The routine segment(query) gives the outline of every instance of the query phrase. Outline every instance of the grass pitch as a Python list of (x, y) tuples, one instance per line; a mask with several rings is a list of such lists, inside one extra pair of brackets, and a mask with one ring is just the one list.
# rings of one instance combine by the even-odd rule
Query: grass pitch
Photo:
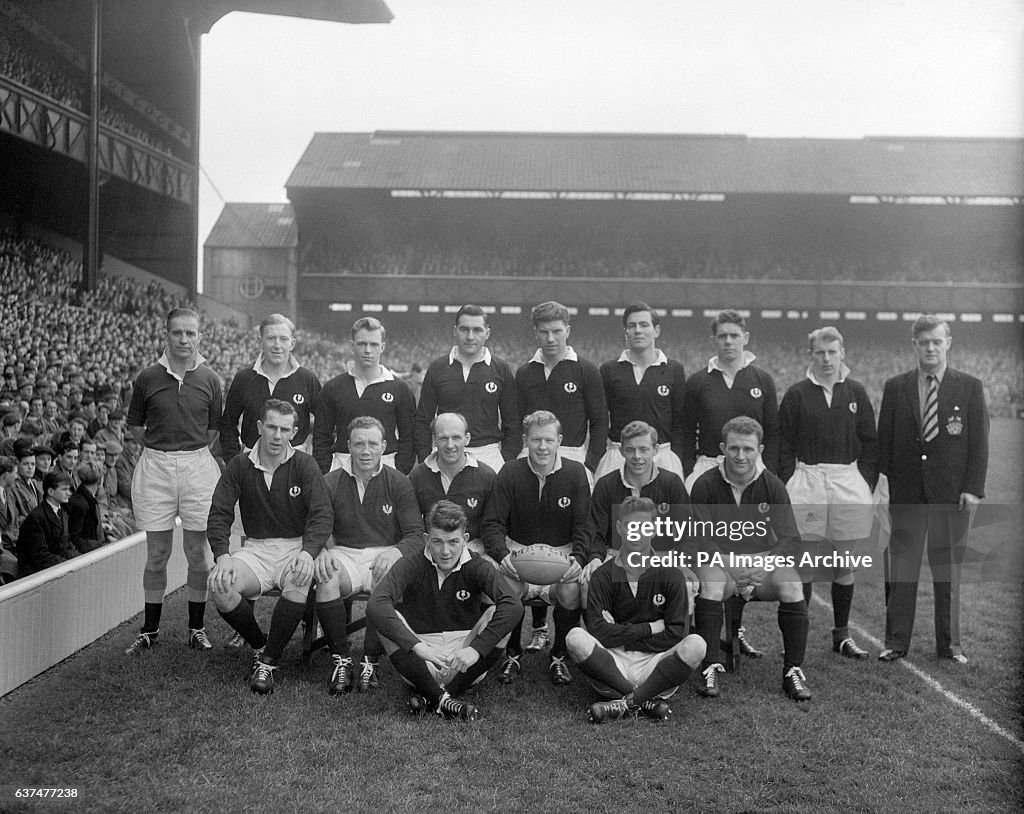
[[(799, 706), (781, 694), (781, 642), (772, 605), (749, 604), (744, 622), (767, 656), (725, 676), (721, 699), (699, 698), (693, 680), (672, 699), (673, 718), (665, 723), (626, 720), (593, 727), (585, 717), (592, 696), (577, 670), (574, 685), (555, 689), (546, 678), (546, 655), (525, 656), (522, 679), (507, 688), (489, 679), (470, 699), (486, 714), (482, 721), (459, 724), (407, 716), (404, 689), (390, 665), (384, 665), (381, 690), (370, 696), (328, 697), (328, 660), (319, 655), (308, 669), (296, 665), (298, 638), (285, 657), (274, 696), (253, 697), (247, 683), (248, 652), (223, 649), (229, 630), (210, 607), (207, 627), (218, 645), (206, 656), (186, 649), (184, 592), (177, 592), (166, 605), (160, 646), (132, 660), (121, 655), (140, 623), (135, 618), (0, 701), (0, 811), (105, 811), (144, 812), (308, 811), (871, 812), (1016, 812), (1024, 808), (1022, 681), (1020, 507), (1024, 490), (1016, 451), (1024, 448), (1024, 425), (1007, 421), (994, 424), (988, 502), (1012, 506), (1017, 519), (977, 528), (972, 546), (1001, 553), (1000, 566), (963, 585), (963, 640), (971, 663), (963, 668), (933, 657), (931, 585), (922, 581), (911, 662), (1010, 735), (1001, 735), (900, 664), (882, 664), (873, 659), (878, 648), (859, 636), (873, 658), (858, 664), (830, 653), (831, 610), (815, 599), (805, 671), (815, 699)], [(880, 639), (884, 626), (881, 574), (875, 568), (859, 578), (852, 619), (869, 635)], [(14, 793), (24, 787), (75, 788), (75, 799), (25, 800)], [(816, 596), (828, 599), (828, 583), (816, 584)], [(273, 601), (258, 605), (266, 625)]]

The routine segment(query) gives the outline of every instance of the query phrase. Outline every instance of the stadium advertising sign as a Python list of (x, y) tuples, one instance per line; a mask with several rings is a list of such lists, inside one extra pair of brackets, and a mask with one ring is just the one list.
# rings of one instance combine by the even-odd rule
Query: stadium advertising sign
[(951, 205), (982, 206), (1020, 206), (1024, 198), (1009, 196), (925, 196), (903, 195), (852, 195), (849, 199), (850, 204), (886, 204), (909, 205), (930, 205), (934, 206)]
[(642, 201), (665, 202), (724, 202), (726, 197), (724, 193), (704, 192), (647, 192), (571, 191), (492, 190), (405, 189), (393, 189), (390, 194), (392, 198), (439, 199), (489, 199), (512, 200), (565, 200), (588, 201)]

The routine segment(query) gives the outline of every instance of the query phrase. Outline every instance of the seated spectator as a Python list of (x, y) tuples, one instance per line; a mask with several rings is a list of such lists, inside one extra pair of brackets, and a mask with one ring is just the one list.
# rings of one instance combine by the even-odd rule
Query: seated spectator
[(7, 457), (0, 457), (0, 585), (16, 577), (18, 572), (16, 549), (17, 533), (16, 518), (11, 489), (17, 477), (15, 460)]
[[(108, 416), (106, 425), (99, 427), (95, 433), (93, 433), (93, 438), (101, 448), (109, 442), (114, 441), (118, 446), (122, 445), (124, 440), (125, 418), (124, 412), (119, 408), (107, 412), (105, 406), (101, 409), (101, 413), (107, 413)], [(96, 421), (100, 420), (99, 414)]]
[(79, 466), (77, 472), (81, 484), (70, 498), (67, 505), (69, 538), (72, 545), (81, 553), (91, 551), (115, 539), (113, 529), (103, 522), (101, 510), (95, 496), (100, 486), (101, 474), (96, 464), (84, 463)]
[(44, 501), (30, 512), (21, 525), (17, 546), (19, 577), (24, 577), (76, 557), (78, 552), (70, 543), (66, 507), (72, 491), (70, 478), (65, 473), (51, 472), (43, 480)]
[(13, 457), (17, 464), (16, 479), (10, 488), (10, 495), (13, 499), (13, 505), (15, 513), (15, 538), (17, 528), (24, 519), (42, 500), (42, 485), (34, 478), (36, 466), (34, 449), (31, 443), (21, 439), (15, 443)]
[(14, 445), (19, 436), (22, 422), (22, 419), (19, 411), (15, 409), (5, 413), (0, 421), (0, 455), (10, 457), (13, 455)]
[(69, 418), (67, 430), (61, 434), (58, 443), (62, 445), (69, 441), (73, 442), (76, 446), (81, 444), (85, 439), (89, 437), (87, 432), (88, 420), (85, 415), (79, 412), (75, 412)]
[(57, 447), (57, 456), (51, 471), (65, 475), (72, 484), (72, 490), (76, 489), (79, 484), (77, 476), (77, 470), (80, 458), (80, 449), (79, 444), (69, 439)]
[(141, 446), (133, 435), (129, 434), (125, 437), (122, 453), (116, 458), (115, 469), (117, 477), (117, 492), (120, 498), (125, 501), (128, 508), (132, 507), (131, 490), (132, 478), (141, 453)]
[(55, 456), (53, 449), (46, 445), (38, 445), (32, 449), (35, 456), (35, 472), (33, 477), (38, 483), (41, 491), (42, 480), (52, 467)]

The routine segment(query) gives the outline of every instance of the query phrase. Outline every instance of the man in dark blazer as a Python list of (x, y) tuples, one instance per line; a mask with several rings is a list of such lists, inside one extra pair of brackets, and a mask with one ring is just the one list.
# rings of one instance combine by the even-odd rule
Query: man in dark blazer
[(918, 363), (915, 369), (886, 381), (879, 416), (880, 470), (889, 480), (892, 529), (889, 552), (890, 570), (888, 582), (885, 647), (878, 659), (893, 662), (907, 655), (913, 630), (920, 565), (926, 542), (935, 595), (935, 628), (937, 656), (961, 664), (968, 662), (961, 649), (959, 595), (960, 565), (973, 509), (983, 497), (988, 458), (989, 421), (981, 380), (946, 366), (951, 337), (948, 324), (934, 315), (923, 315), (913, 323), (913, 337)]
[(18, 542), (19, 576), (23, 577), (73, 558), (79, 553), (70, 543), (66, 507), (71, 495), (71, 480), (65, 473), (51, 472), (46, 475), (43, 482), (44, 500), (30, 512), (21, 525)]

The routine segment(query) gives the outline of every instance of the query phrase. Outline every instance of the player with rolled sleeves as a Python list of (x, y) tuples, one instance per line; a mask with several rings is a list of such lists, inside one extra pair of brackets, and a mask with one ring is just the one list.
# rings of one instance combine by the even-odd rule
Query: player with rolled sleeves
[(687, 587), (681, 571), (672, 564), (655, 563), (651, 535), (644, 533), (643, 524), (653, 522), (660, 514), (652, 499), (628, 495), (617, 509), (617, 531), (623, 543), (616, 556), (594, 571), (586, 613), (586, 628), (576, 627), (569, 632), (567, 644), (571, 657), (599, 694), (612, 700), (598, 702), (590, 706), (589, 717), (594, 724), (634, 714), (664, 720), (672, 713), (666, 699), (685, 682), (704, 657), (705, 643), (701, 637), (688, 631), (689, 604)]
[(313, 431), (313, 454), (324, 473), (339, 468), (349, 460), (348, 427), (353, 419), (363, 416), (373, 416), (384, 426), (385, 448), (383, 458), (385, 464), (407, 475), (415, 462), (413, 450), (415, 404), (407, 384), (380, 362), (386, 346), (386, 328), (374, 317), (361, 317), (352, 325), (350, 337), (353, 359), (347, 363), (345, 371), (325, 384), (315, 405), (316, 422)]
[(974, 507), (983, 499), (987, 471), (989, 419), (981, 380), (947, 366), (947, 356), (952, 340), (947, 322), (931, 314), (918, 317), (911, 330), (918, 364), (914, 370), (890, 378), (885, 384), (879, 415), (880, 471), (888, 477), (892, 528), (889, 547), (890, 569), (887, 591), (885, 648), (878, 658), (888, 663), (905, 657), (909, 650), (915, 617), (917, 589), (923, 552), (926, 545), (935, 594), (934, 620), (937, 657), (959, 664), (967, 663), (960, 640), (960, 584), (962, 559)]
[(467, 519), (460, 506), (443, 499), (428, 510), (426, 540), (420, 552), (401, 558), (374, 590), (367, 605), (366, 615), (378, 630), (390, 660), (413, 692), (409, 700), (410, 711), (417, 713), (433, 710), (442, 717), (472, 721), (477, 715), (476, 707), (458, 699), (465, 690), (482, 680), (501, 654), (501, 646), (524, 613), (519, 595), (488, 561), (468, 551)]
[[(849, 377), (842, 334), (832, 326), (817, 329), (808, 335), (810, 362), (805, 379), (787, 389), (780, 406), (780, 459), (778, 475), (787, 486), (802, 541), (826, 541), (834, 551), (855, 549), (869, 538), (874, 514), (872, 491), (877, 480), (878, 441), (873, 407), (862, 383)], [(847, 658), (862, 660), (869, 656), (850, 635), (849, 618), (854, 590), (854, 570), (838, 565), (831, 570), (831, 595), (834, 619), (832, 634), (833, 651)], [(813, 574), (804, 574), (805, 601), (809, 604), (813, 587)]]
[[(223, 618), (254, 650), (250, 688), (255, 693), (266, 694), (274, 692), (273, 673), (287, 644), (305, 612), (308, 588), (313, 574), (313, 561), (326, 543), (334, 522), (325, 480), (311, 457), (291, 446), (297, 431), (297, 412), (290, 401), (268, 399), (257, 421), (258, 438), (250, 452), (230, 459), (213, 495), (208, 525), (208, 535), (215, 562), (208, 580), (214, 603)], [(269, 636), (261, 630), (249, 601), (275, 586), (283, 592), (272, 614)], [(229, 540), (237, 503), (247, 541), (245, 546), (230, 555)], [(324, 628), (345, 631), (345, 619), (327, 609), (318, 616)]]
[(203, 628), (209, 569), (206, 529), (212, 495), (221, 472), (208, 447), (217, 438), (222, 412), (222, 392), (219, 377), (206, 365), (198, 347), (200, 335), (198, 313), (187, 308), (176, 308), (167, 315), (167, 347), (157, 362), (146, 368), (136, 377), (127, 419), (128, 429), (144, 447), (132, 478), (132, 503), (137, 527), (147, 533), (147, 560), (143, 576), (145, 611), (142, 631), (125, 652), (132, 655), (152, 647), (157, 641), (175, 518), (181, 518), (184, 553), (188, 562), (188, 646), (203, 651), (213, 648)]
[(470, 438), (465, 419), (457, 413), (441, 413), (430, 423), (434, 449), (424, 462), (416, 464), (409, 476), (422, 514), (426, 521), (432, 507), (442, 500), (447, 500), (459, 506), (466, 515), (466, 530), (469, 535), (469, 548), (477, 553), (483, 553), (481, 538), (483, 519), (493, 488), (495, 473), (489, 466), (476, 460), (466, 447)]
[[(382, 462), (385, 445), (383, 424), (371, 415), (353, 419), (348, 428), (350, 461), (325, 476), (334, 514), (333, 545), (320, 552), (315, 562), (318, 610), (334, 613), (344, 608), (344, 599), (371, 590), (403, 554), (422, 550), (423, 521), (412, 485), (404, 474)], [(355, 676), (347, 635), (325, 627), (334, 667), (328, 690), (333, 695), (347, 693), (355, 687), (359, 692), (370, 692), (379, 686), (377, 670), (383, 651), (372, 622), (367, 624), (358, 682)]]
[(292, 352), (295, 346), (295, 327), (293, 321), (281, 314), (273, 313), (263, 319), (259, 327), (261, 350), (252, 366), (239, 369), (226, 393), (224, 411), (220, 426), (220, 441), (223, 458), (227, 463), (240, 452), (252, 450), (260, 436), (257, 424), (266, 401), (272, 398), (288, 402), (294, 407), (296, 419), (295, 432), (290, 442), (293, 447), (303, 448), (309, 436), (313, 406), (321, 390), (321, 384), (315, 373), (299, 364)]
[[(617, 511), (627, 497), (648, 498), (653, 501), (659, 517), (665, 517), (682, 526), (690, 517), (689, 499), (680, 477), (676, 473), (658, 467), (656, 461), (658, 442), (657, 430), (644, 422), (635, 420), (623, 427), (620, 434), (621, 452), (624, 460), (620, 469), (605, 475), (597, 482), (592, 496), (587, 531), (581, 547), (572, 553), (585, 565), (580, 584), (586, 608), (590, 581), (595, 570), (607, 560), (610, 551), (621, 548)], [(695, 563), (696, 547), (690, 535), (677, 541), (672, 533), (663, 533), (653, 538), (653, 546), (658, 552), (673, 551), (680, 553), (680, 564), (688, 563), (689, 567), (681, 568), (693, 601), (699, 588), (699, 582), (692, 568)]]
[(669, 358), (655, 345), (661, 330), (659, 316), (648, 304), (640, 302), (627, 306), (623, 314), (626, 347), (616, 360), (605, 362), (600, 368), (610, 419), (607, 449), (595, 473), (595, 480), (621, 468), (620, 434), (623, 427), (632, 421), (641, 420), (656, 428), (660, 442), (657, 457), (658, 466), (683, 476), (681, 460), (685, 373), (682, 364)]
[(431, 451), (430, 423), (438, 413), (455, 412), (465, 416), (470, 434), (469, 452), (498, 472), (506, 462), (516, 458), (521, 448), (521, 439), (514, 372), (507, 362), (493, 355), (486, 346), (490, 333), (485, 312), (476, 305), (463, 305), (458, 312), (453, 332), (456, 343), (448, 354), (434, 360), (429, 366), (422, 385), (415, 423), (415, 443), (417, 459), (423, 462)]
[[(538, 410), (548, 410), (556, 416), (561, 424), (565, 442), (558, 449), (563, 458), (577, 461), (585, 465), (591, 480), (605, 450), (607, 437), (607, 411), (602, 380), (598, 369), (588, 360), (580, 358), (567, 342), (570, 334), (570, 315), (566, 307), (557, 302), (549, 301), (533, 307), (531, 317), (539, 347), (531, 360), (520, 367), (516, 374), (519, 413), (522, 417)], [(532, 637), (526, 648), (526, 652), (536, 652), (547, 646), (549, 641), (545, 607), (532, 607)]]
[[(756, 420), (764, 430), (763, 464), (772, 472), (778, 472), (779, 430), (777, 393), (774, 381), (769, 373), (753, 364), (757, 356), (745, 349), (750, 339), (744, 316), (734, 310), (722, 310), (711, 323), (711, 335), (718, 353), (709, 360), (707, 367), (694, 373), (686, 382), (684, 406), (683, 447), (682, 459), (687, 491), (692, 492), (694, 483), (701, 474), (720, 465), (722, 458), (720, 452), (721, 428), (733, 417), (748, 416)], [(746, 635), (746, 629), (741, 625), (738, 636), (740, 653), (752, 658), (761, 658), (763, 653), (752, 645)]]
[[(582, 548), (589, 513), (590, 489), (584, 466), (578, 462), (560, 458), (558, 451), (562, 436), (558, 419), (549, 411), (536, 411), (523, 419), (523, 439), (528, 451), (527, 457), (510, 461), (497, 476), (484, 524), (484, 546), (487, 555), (497, 563), (501, 572), (521, 585), (524, 600), (539, 598), (553, 605), (554, 635), (548, 672), (555, 686), (567, 685), (572, 679), (566, 660), (565, 636), (580, 620), (580, 582), (583, 560), (569, 555)], [(545, 544), (563, 551), (570, 559), (570, 566), (555, 585), (535, 585), (521, 581), (512, 561), (512, 552), (534, 544)], [(506, 658), (497, 676), (500, 683), (511, 683), (521, 671), (521, 622), (513, 632), (506, 649)]]
[(721, 448), (724, 458), (717, 468), (705, 472), (697, 479), (690, 494), (695, 523), (713, 523), (700, 529), (700, 553), (712, 559), (697, 568), (702, 593), (695, 602), (694, 625), (708, 647), (702, 665), (703, 681), (698, 691), (707, 698), (719, 696), (719, 675), (724, 671), (720, 656), (720, 640), (724, 617), (723, 601), (737, 594), (747, 600), (778, 602), (778, 622), (784, 646), (783, 690), (792, 700), (803, 701), (812, 698), (802, 668), (808, 632), (808, 617), (802, 583), (795, 566), (801, 554), (801, 542), (786, 487), (761, 461), (763, 430), (758, 422), (748, 417), (736, 417), (723, 426)]

